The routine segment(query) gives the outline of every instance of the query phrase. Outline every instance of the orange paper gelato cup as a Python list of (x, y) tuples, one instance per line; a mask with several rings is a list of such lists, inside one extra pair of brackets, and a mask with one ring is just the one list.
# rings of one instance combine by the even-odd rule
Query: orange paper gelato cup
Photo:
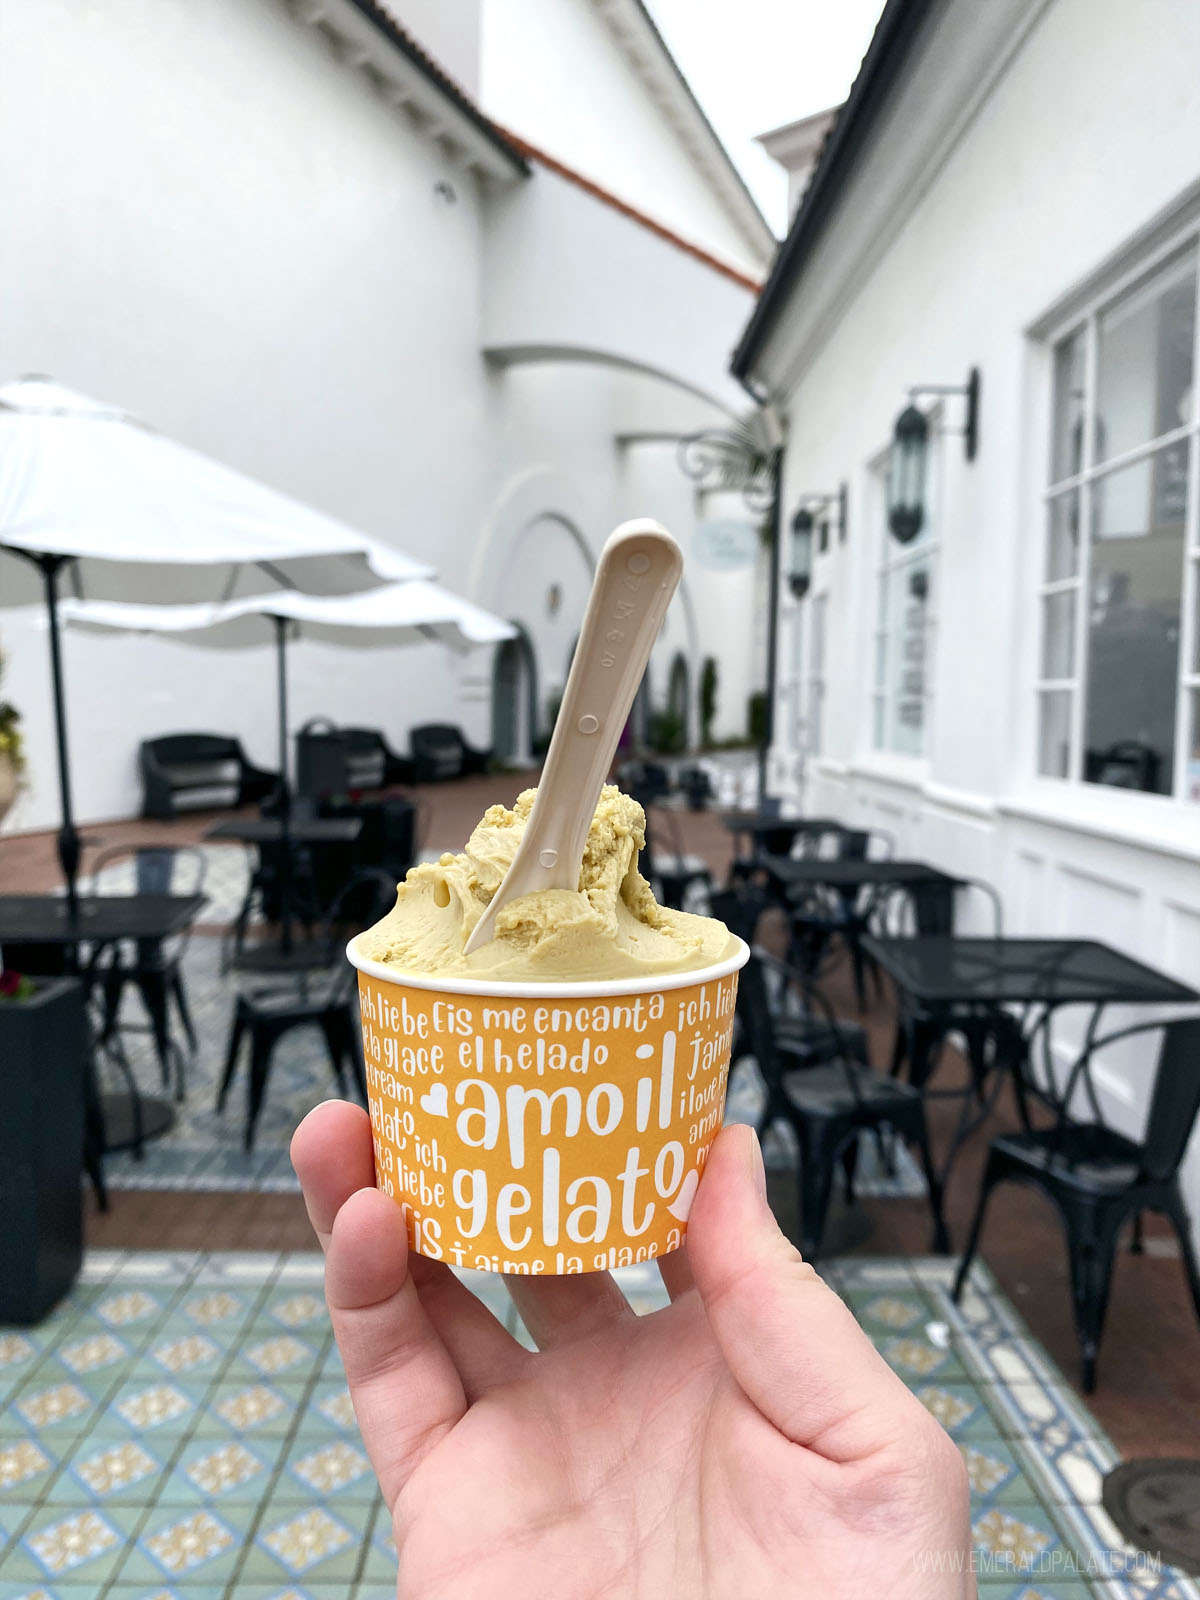
[(359, 954), (352, 939), (347, 954), (358, 971), (365, 1066), (378, 1186), (402, 1207), (412, 1250), (458, 1267), (546, 1275), (598, 1271), (655, 1258), (680, 1246), (704, 1161), (722, 1121), (739, 970), (750, 953), (743, 942), (733, 956), (706, 968), (639, 981), (524, 983), (425, 977), (404, 974)]

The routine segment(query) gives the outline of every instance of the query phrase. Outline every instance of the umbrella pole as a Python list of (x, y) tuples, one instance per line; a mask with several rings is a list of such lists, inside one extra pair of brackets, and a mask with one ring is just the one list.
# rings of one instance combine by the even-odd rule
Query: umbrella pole
[(279, 760), (280, 782), (279, 811), (281, 822), (280, 944), (283, 955), (290, 955), (293, 945), (292, 910), (292, 889), (293, 873), (291, 825), (291, 798), (289, 777), (286, 648), (287, 617), (273, 616), (276, 636), (279, 737)]
[(43, 575), (48, 618), (61, 805), (61, 825), (57, 840), (58, 854), (65, 882), (69, 914), (73, 922), (79, 912), (76, 881), (81, 852), (81, 842), (74, 821), (67, 742), (57, 589), (59, 571), (68, 558), (56, 555), (40, 555), (35, 560)]

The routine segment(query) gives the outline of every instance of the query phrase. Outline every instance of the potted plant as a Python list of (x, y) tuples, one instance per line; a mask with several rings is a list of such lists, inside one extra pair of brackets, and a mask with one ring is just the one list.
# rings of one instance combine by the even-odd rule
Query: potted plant
[[(4, 818), (14, 801), (25, 764), (22, 734), (19, 728), (20, 715), (9, 702), (0, 699), (0, 822)], [(0, 679), (3, 679), (4, 657), (0, 651)]]
[(85, 1099), (90, 1042), (82, 988), (75, 978), (32, 979), (7, 969), (0, 971), (0, 1233), (0, 1322), (30, 1325), (45, 1317), (76, 1280), (82, 1259), (82, 1181)]

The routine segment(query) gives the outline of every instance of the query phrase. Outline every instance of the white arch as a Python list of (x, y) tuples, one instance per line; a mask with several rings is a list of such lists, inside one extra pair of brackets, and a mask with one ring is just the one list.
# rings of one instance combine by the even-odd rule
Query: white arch
[(725, 417), (735, 421), (740, 414), (738, 408), (711, 388), (689, 381), (680, 375), (655, 364), (613, 351), (573, 344), (514, 344), (491, 344), (482, 352), (489, 364), (499, 369), (538, 364), (568, 364), (599, 365), (651, 377), (696, 398), (715, 408)]
[(582, 530), (588, 523), (588, 508), (583, 504), (576, 481), (548, 465), (537, 464), (515, 475), (501, 491), (476, 540), (467, 577), (467, 596), (479, 604), (486, 605), (491, 597), (495, 569), (514, 539), (539, 516), (550, 517), (559, 522), (577, 545), (590, 571), (594, 573), (596, 556)]

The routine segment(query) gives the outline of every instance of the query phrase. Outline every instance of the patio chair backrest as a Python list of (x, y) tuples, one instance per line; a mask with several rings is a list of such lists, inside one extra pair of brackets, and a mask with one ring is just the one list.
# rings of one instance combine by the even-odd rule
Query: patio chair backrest
[(833, 836), (835, 858), (842, 860), (888, 859), (894, 855), (895, 841), (891, 835), (877, 829), (846, 829)]
[(782, 1079), (764, 971), (759, 957), (751, 955), (739, 974), (736, 1004), (736, 1013), (741, 1024), (743, 1041), (747, 1052), (753, 1055), (764, 1080), (769, 1087), (777, 1087)]
[(1159, 1182), (1172, 1179), (1182, 1163), (1200, 1107), (1200, 1016), (1171, 1020), (1163, 1025), (1157, 1068), (1142, 1146), (1142, 1168), (1145, 1176)]
[(202, 894), (207, 870), (207, 858), (199, 847), (191, 845), (151, 844), (132, 844), (112, 846), (101, 854), (93, 864), (91, 875), (92, 893), (104, 893), (103, 876), (121, 862), (131, 862), (134, 877), (133, 892), (146, 895)]
[(710, 914), (725, 924), (731, 933), (748, 943), (752, 943), (759, 915), (771, 902), (761, 890), (750, 888), (738, 890), (728, 889), (712, 892), (710, 896)]
[[(751, 954), (739, 976), (736, 1008), (747, 1052), (753, 1055), (768, 1089), (782, 1086), (783, 1067), (776, 1044), (774, 1022), (767, 988), (764, 961), (756, 954)], [(842, 1046), (833, 1065), (840, 1065), (856, 1105), (862, 1106), (862, 1090), (857, 1080), (851, 1050)], [(810, 987), (806, 987), (805, 998), (810, 1010), (821, 1012), (837, 1038), (838, 1026), (830, 1008), (823, 1004), (814, 1007), (813, 1002), (819, 998)]]
[(373, 925), (395, 904), (397, 885), (394, 876), (382, 868), (363, 868), (348, 879), (330, 906), (324, 926), (326, 964), (337, 969), (339, 974), (338, 989), (344, 987), (347, 994), (353, 989), (357, 973), (343, 954), (349, 936), (348, 927), (352, 922), (354, 931)]
[(982, 879), (962, 879), (958, 889), (949, 889), (938, 883), (915, 885), (889, 896), (882, 931), (901, 936), (911, 934), (920, 937), (941, 937), (954, 935), (958, 922), (958, 915), (964, 895), (971, 894), (988, 905), (988, 935), (998, 938), (1003, 936), (1003, 911), (1000, 897), (994, 887)]

